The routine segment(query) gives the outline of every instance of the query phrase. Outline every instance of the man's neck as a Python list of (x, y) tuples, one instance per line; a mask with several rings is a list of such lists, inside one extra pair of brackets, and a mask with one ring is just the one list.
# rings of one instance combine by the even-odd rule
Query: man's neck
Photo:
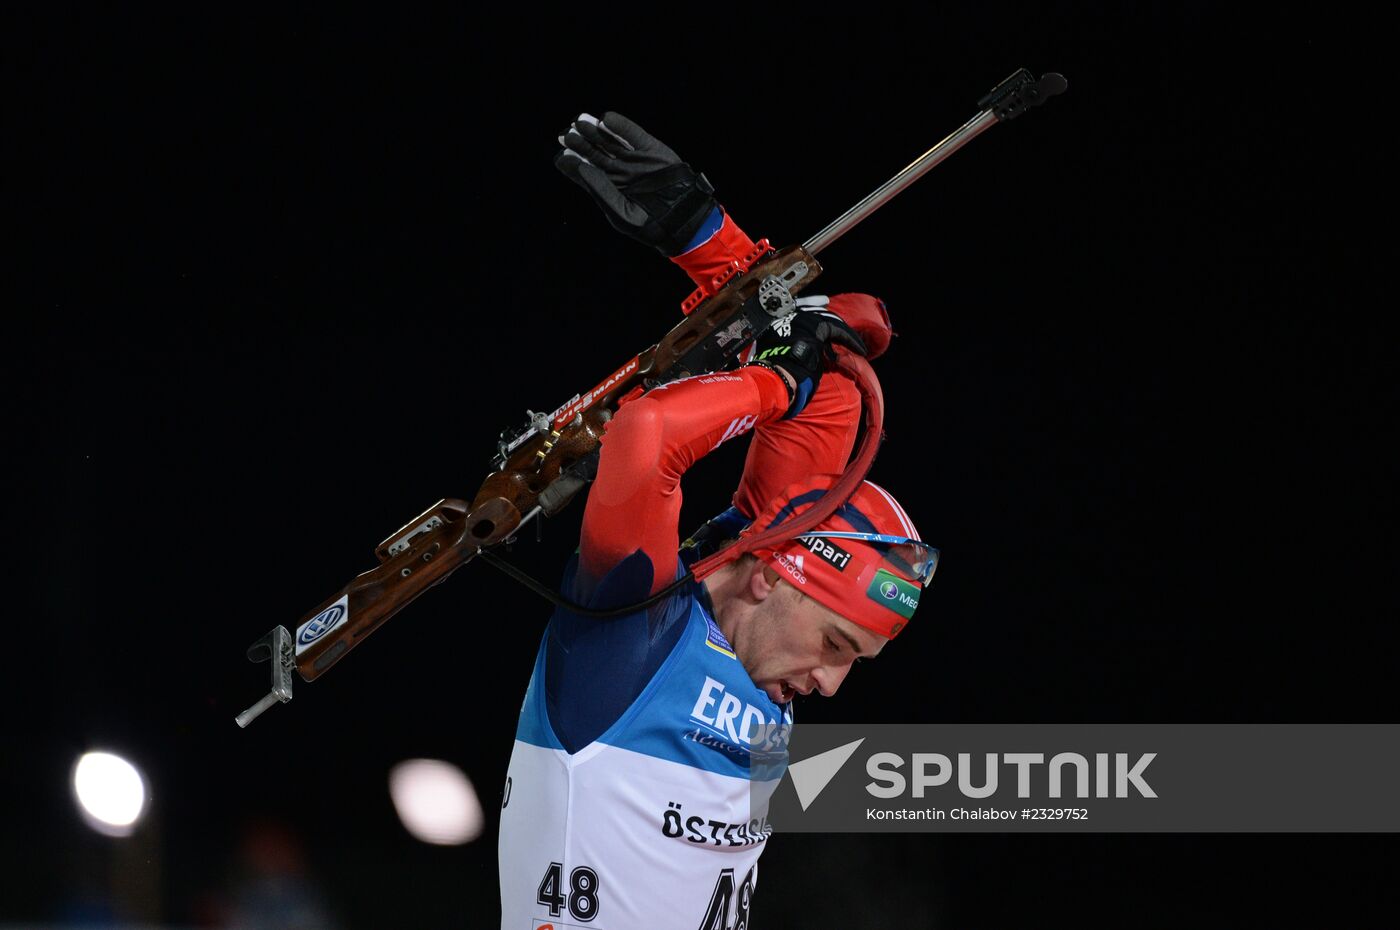
[(700, 586), (709, 601), (707, 606), (722, 634), (732, 647), (737, 646), (745, 613), (743, 600), (739, 595), (739, 587), (744, 581), (736, 563), (731, 563), (719, 569), (703, 581)]

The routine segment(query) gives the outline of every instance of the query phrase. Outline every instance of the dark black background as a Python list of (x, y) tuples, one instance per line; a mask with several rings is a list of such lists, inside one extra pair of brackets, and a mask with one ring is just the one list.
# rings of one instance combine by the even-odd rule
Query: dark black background
[[(493, 926), (496, 919), (494, 807), (546, 605), (481, 565), (471, 565), (399, 616), (362, 649), (244, 732), (231, 719), (266, 690), (266, 668), (242, 660), (253, 638), (300, 615), (373, 562), (373, 545), (441, 496), (473, 496), (499, 431), (588, 387), (673, 325), (690, 282), (655, 254), (613, 232), (590, 201), (551, 168), (555, 137), (580, 110), (625, 112), (708, 174), (741, 226), (780, 245), (801, 242), (975, 113), (975, 100), (1018, 67), (1065, 73), (1069, 92), (1020, 120), (994, 127), (826, 252), (819, 292), (866, 291), (886, 299), (899, 337), (877, 366), (886, 391), (888, 437), (871, 476), (896, 492), (944, 560), (915, 624), (874, 664), (857, 669), (835, 700), (804, 700), (803, 720), (983, 722), (1382, 722), (1394, 719), (1393, 462), (1383, 451), (1396, 414), (1385, 291), (1366, 284), (1392, 257), (1385, 100), (1363, 29), (1316, 20), (1223, 20), (1203, 7), (1162, 13), (884, 11), (862, 6), (839, 14), (642, 7), (497, 18), (63, 12), (10, 29), (7, 199), (18, 208), (10, 257), (28, 292), (9, 330), (12, 602), (0, 919), (51, 920), (108, 898), (121, 844), (88, 834), (68, 800), (68, 768), (83, 749), (110, 746), (140, 759), (155, 786), (148, 862), (114, 874), (155, 882), (158, 906), (136, 915), (178, 924), (209, 922), (238, 872), (238, 837), (256, 815), (276, 817), (304, 841), (312, 873), (346, 927)], [(755, 907), (757, 926), (1009, 926), (1071, 918), (1092, 925), (1341, 915), (1368, 903), (1396, 849), (1386, 835), (775, 837)], [(471, 775), (487, 806), (488, 832), (473, 845), (442, 850), (415, 843), (397, 823), (384, 786), (389, 765), (419, 754), (453, 760)], [(722, 449), (687, 483), (686, 527), (727, 505), (743, 450)], [(552, 579), (575, 544), (578, 503), (516, 546), (515, 559)]]

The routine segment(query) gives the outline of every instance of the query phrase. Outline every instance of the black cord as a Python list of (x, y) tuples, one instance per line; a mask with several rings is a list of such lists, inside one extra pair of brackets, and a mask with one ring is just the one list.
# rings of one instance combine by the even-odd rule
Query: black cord
[(481, 549), (477, 554), (485, 561), (545, 599), (571, 612), (587, 617), (608, 618), (626, 615), (648, 608), (670, 596), (694, 579), (693, 572), (688, 572), (674, 582), (643, 601), (622, 607), (602, 610), (584, 607), (567, 599), (531, 577), (522, 570), (486, 549)]

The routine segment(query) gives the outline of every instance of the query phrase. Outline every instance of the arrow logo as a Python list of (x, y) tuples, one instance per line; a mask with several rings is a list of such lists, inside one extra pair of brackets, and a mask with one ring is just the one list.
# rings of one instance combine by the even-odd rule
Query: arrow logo
[(792, 777), (793, 784), (803, 811), (805, 811), (863, 742), (864, 737), (853, 742), (837, 747), (796, 763), (790, 764), (788, 770)]

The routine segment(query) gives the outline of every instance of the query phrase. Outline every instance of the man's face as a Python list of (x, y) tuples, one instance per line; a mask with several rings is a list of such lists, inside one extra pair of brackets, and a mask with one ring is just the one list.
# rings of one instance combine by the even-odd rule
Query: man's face
[(834, 611), (779, 579), (773, 591), (760, 606), (760, 612), (748, 626), (743, 640), (734, 644), (736, 653), (755, 683), (777, 703), (787, 703), (796, 693), (807, 694), (816, 691), (827, 697), (834, 695), (856, 660), (877, 655), (888, 640), (842, 617)]

